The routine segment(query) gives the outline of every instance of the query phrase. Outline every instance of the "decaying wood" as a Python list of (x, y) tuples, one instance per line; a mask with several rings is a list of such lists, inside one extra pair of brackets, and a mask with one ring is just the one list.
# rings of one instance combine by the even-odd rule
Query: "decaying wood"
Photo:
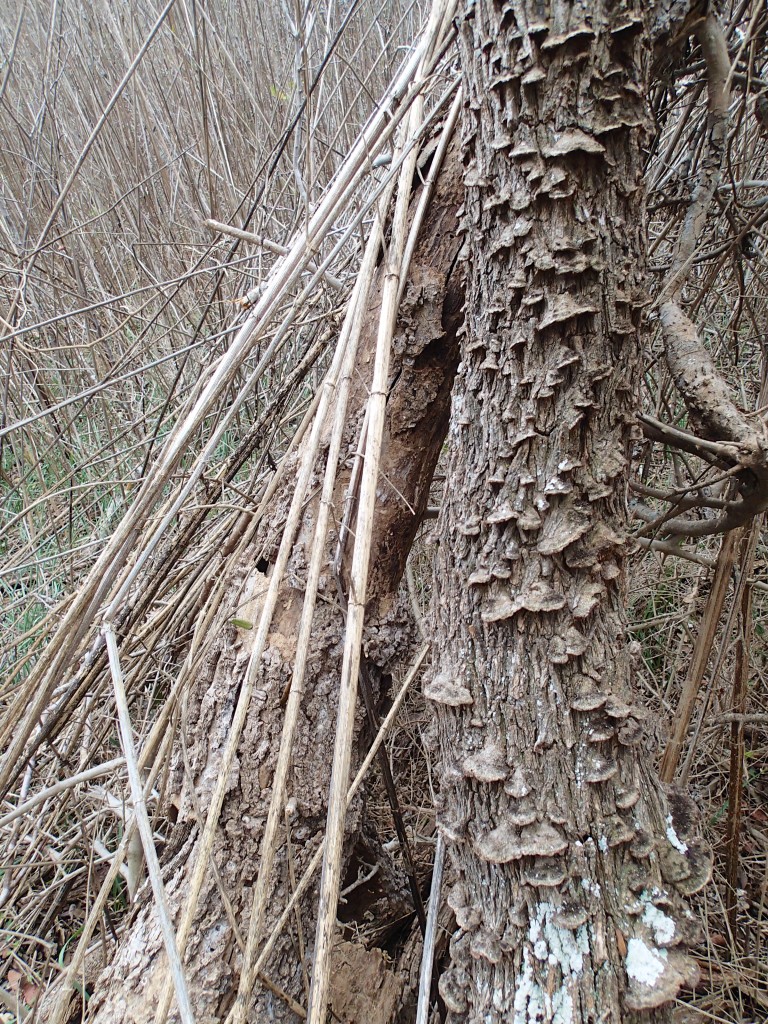
[[(447, 429), (450, 390), (457, 359), (456, 332), (461, 320), (462, 295), (453, 271), (458, 243), (455, 228), (461, 185), (455, 154), (439, 181), (413, 261), (395, 338), (374, 538), (364, 655), (385, 679), (393, 663), (409, 649), (414, 631), (409, 614), (395, 596), (407, 553), (426, 507), (431, 476)], [(316, 494), (307, 503), (257, 681), (219, 823), (213, 859), (241, 934), (247, 931), (247, 913), (282, 722), (282, 699), (291, 670), (306, 562), (319, 500)], [(321, 581), (321, 599), (314, 615), (315, 638), (308, 666), (304, 720), (293, 754), (291, 848), (297, 875), (313, 855), (324, 827), (339, 665), (342, 618), (330, 570)], [(241, 676), (249, 658), (250, 632), (232, 626), (212, 641), (197, 682), (186, 698), (183, 719), (188, 771), (182, 785), (179, 827), (204, 811), (215, 780)], [(150, 1021), (167, 970), (151, 908), (140, 903), (136, 916), (114, 962), (101, 977), (91, 1003), (97, 1022)], [(235, 996), (241, 955), (214, 877), (208, 874), (202, 892), (185, 966), (190, 987), (196, 994), (196, 1021), (221, 1020)], [(231, 617), (255, 622), (290, 494), (289, 480), (274, 501), (275, 515), (251, 545), (239, 579), (231, 580)], [(344, 448), (349, 455), (356, 449), (360, 415), (368, 391), (381, 279), (372, 297), (352, 394)], [(304, 1002), (302, 966), (288, 935), (279, 945), (265, 972), (275, 989)], [(165, 883), (172, 909), (182, 903), (199, 830), (195, 830)], [(268, 919), (276, 920), (289, 895), (285, 853), (279, 855)], [(293, 1019), (286, 1001), (258, 985), (252, 1012)], [(355, 845), (360, 820), (360, 803), (347, 820), (347, 854)], [(343, 470), (338, 479), (333, 505), (339, 520), (349, 471)], [(305, 937), (313, 935), (310, 900), (303, 907)], [(356, 723), (354, 757), (360, 757), (360, 721)], [(327, 558), (334, 555), (331, 536)]]
[(574, 4), (466, 3), (459, 34), (464, 80), (465, 229), (468, 253), (466, 328), (454, 397), (446, 489), (440, 521), (434, 585), (434, 675), (424, 689), (435, 705), (440, 737), (441, 786), (438, 822), (458, 877), (448, 900), (457, 915), (449, 966), (439, 981), (450, 1021), (628, 1022), (666, 1019), (663, 1009), (697, 973), (686, 950), (696, 930), (685, 899), (709, 879), (710, 855), (696, 837), (691, 802), (673, 789), (664, 794), (652, 773), (644, 739), (646, 714), (632, 699), (632, 659), (626, 635), (627, 466), (640, 364), (644, 249), (642, 149), (650, 58), (645, 4)]

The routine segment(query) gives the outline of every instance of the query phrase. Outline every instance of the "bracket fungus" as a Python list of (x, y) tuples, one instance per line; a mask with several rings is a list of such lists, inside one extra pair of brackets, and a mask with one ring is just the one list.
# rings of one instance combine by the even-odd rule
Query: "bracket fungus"
[(506, 782), (504, 787), (505, 792), (516, 799), (520, 800), (527, 796), (531, 791), (526, 781), (524, 769), (518, 765), (515, 769), (511, 779)]
[(466, 757), (461, 765), (465, 776), (473, 778), (480, 782), (489, 783), (501, 781), (507, 777), (508, 769), (502, 748), (497, 743), (489, 743), (479, 751)]
[(562, 862), (558, 859), (553, 858), (549, 859), (538, 859), (533, 865), (523, 870), (523, 878), (526, 883), (534, 887), (554, 888), (562, 884), (567, 877), (567, 872)]
[(438, 990), (447, 1009), (451, 1012), (459, 1014), (464, 1014), (468, 1010), (467, 992), (469, 991), (468, 978), (465, 971), (451, 967), (440, 976), (438, 984)]
[(491, 863), (502, 864), (519, 859), (522, 855), (520, 847), (520, 834), (518, 829), (514, 827), (508, 821), (503, 823), (476, 841), (475, 846), (476, 851), (483, 860)]
[(488, 929), (478, 929), (472, 936), (470, 943), (470, 955), (476, 959), (482, 958), (493, 964), (498, 963), (502, 957), (502, 951), (500, 939), (493, 932)]
[(431, 701), (453, 707), (473, 704), (473, 698), (469, 690), (453, 676), (441, 671), (424, 684), (424, 696)]
[(628, 1010), (637, 1012), (656, 1009), (670, 1002), (676, 998), (681, 987), (694, 985), (698, 979), (698, 970), (693, 960), (680, 950), (659, 949), (642, 938), (632, 937), (627, 944), (626, 965), (629, 985), (625, 998), (625, 1005)]
[(592, 690), (578, 695), (571, 700), (570, 706), (573, 711), (587, 713), (599, 709), (605, 704), (608, 696), (604, 693), (596, 690)]
[(553, 917), (553, 922), (556, 926), (564, 928), (571, 931), (574, 931), (587, 922), (588, 916), (586, 909), (580, 905), (576, 903), (568, 901), (564, 901)]
[(587, 783), (594, 784), (606, 781), (616, 775), (618, 771), (618, 766), (615, 760), (611, 757), (602, 755), (591, 749), (590, 748), (585, 759), (585, 765), (584, 778)]

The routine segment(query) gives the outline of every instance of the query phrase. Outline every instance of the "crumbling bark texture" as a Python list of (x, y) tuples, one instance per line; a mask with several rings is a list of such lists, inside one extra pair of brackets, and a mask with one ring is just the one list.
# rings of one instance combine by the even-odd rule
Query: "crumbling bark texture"
[[(398, 328), (373, 544), (370, 613), (364, 652), (374, 678), (383, 676), (410, 650), (414, 625), (397, 592), (407, 553), (426, 507), (432, 475), (447, 429), (451, 387), (456, 368), (462, 297), (451, 275), (459, 243), (456, 230), (462, 175), (455, 152), (441, 176), (413, 262)], [(282, 725), (284, 695), (290, 677), (320, 488), (313, 486), (289, 566), (221, 816), (214, 856), (220, 881), (241, 936), (248, 933), (248, 912)], [(199, 831), (195, 822), (206, 812), (215, 783), (239, 687), (249, 656), (253, 633), (231, 625), (223, 636), (211, 636), (209, 655), (183, 707), (184, 772), (177, 834), (189, 838), (166, 865), (165, 880), (174, 915), (184, 900)], [(307, 673), (303, 719), (293, 753), (291, 853), (296, 878), (307, 864), (324, 834), (343, 636), (343, 617), (331, 565), (336, 537), (329, 537), (327, 566), (314, 619), (315, 637)], [(102, 974), (91, 1002), (97, 1024), (149, 1023), (168, 972), (147, 885), (139, 896), (136, 915), (111, 966)], [(242, 956), (217, 881), (209, 871), (185, 965), (198, 1024), (223, 1020), (236, 994)], [(232, 580), (231, 618), (256, 622), (292, 489), (291, 481), (278, 494), (238, 579)], [(349, 411), (344, 470), (340, 474), (335, 497), (336, 523), (342, 520), (345, 490), (371, 376), (381, 284), (373, 290)], [(314, 930), (313, 893), (302, 908), (306, 955), (302, 964), (295, 926), (278, 946), (266, 973), (270, 982), (302, 1004)], [(370, 999), (396, 1004), (392, 978), (382, 976), (382, 962), (346, 946), (340, 952), (339, 979), (357, 959), (367, 965), (358, 977), (371, 979)], [(259, 984), (248, 1019), (280, 1021), (298, 1019), (281, 996)], [(267, 931), (284, 907), (291, 891), (286, 853), (277, 858)], [(393, 863), (378, 876), (399, 879), (399, 892), (390, 891), (394, 913), (402, 913), (407, 891), (401, 868)], [(348, 819), (349, 853), (361, 835), (362, 800), (358, 799)], [(358, 718), (356, 757), (360, 758), (370, 737)], [(346, 1007), (341, 988), (333, 997)], [(379, 844), (376, 855), (388, 857)]]
[(644, 713), (631, 696), (632, 650), (626, 638), (626, 474), (639, 371), (645, 236), (641, 174), (650, 37), (645, 4), (478, 0), (467, 4), (459, 29), (465, 93), (463, 128), (468, 264), (466, 327), (453, 403), (446, 491), (439, 529), (435, 582), (435, 674), (424, 686), (437, 711), (441, 764), (438, 824), (449, 845), (458, 880), (448, 899), (458, 920), (440, 990), (451, 1021), (578, 1024), (667, 1019), (662, 1007), (696, 974), (685, 949), (695, 932), (684, 898), (707, 881), (710, 857), (696, 839), (690, 802), (679, 793), (662, 794), (644, 745)]

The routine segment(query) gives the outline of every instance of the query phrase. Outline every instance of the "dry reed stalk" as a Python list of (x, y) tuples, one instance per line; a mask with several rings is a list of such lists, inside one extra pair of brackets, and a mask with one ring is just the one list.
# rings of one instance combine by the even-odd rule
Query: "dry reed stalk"
[(42, 790), (25, 802), (20, 804), (13, 810), (0, 817), (0, 829), (19, 817), (27, 815), (36, 807), (48, 800), (76, 786), (111, 773), (117, 768), (122, 767), (125, 763), (125, 758), (121, 756), (65, 778), (60, 779), (54, 784)]
[(729, 532), (723, 538), (709, 595), (698, 633), (689, 669), (684, 682), (674, 721), (674, 728), (664, 753), (660, 767), (660, 779), (667, 784), (673, 781), (691, 721), (696, 701), (713, 645), (731, 579), (741, 530)]
[[(61, 990), (54, 1004), (49, 1024), (63, 1024), (68, 1018), (71, 993), (76, 986), (77, 977), (83, 966), (93, 933), (100, 921), (105, 907), (131, 843), (137, 830), (137, 818), (131, 815), (126, 823), (124, 833), (116, 851), (112, 856), (112, 862), (95, 898), (85, 921), (74, 952), (70, 961), (60, 979)], [(172, 731), (166, 728), (175, 700), (169, 699), (153, 727), (150, 738), (156, 742), (147, 742), (138, 760), (139, 771), (147, 770), (147, 779), (143, 789), (144, 800), (151, 794), (164, 760), (171, 748), (173, 737)]]
[[(344, 356), (344, 347), (339, 343), (334, 358), (334, 368), (326, 379), (307, 449), (304, 454), (281, 543), (271, 577), (254, 643), (224, 752), (216, 788), (213, 794), (190, 885), (187, 900), (178, 931), (179, 948), (183, 955), (189, 935), (205, 873), (213, 845), (216, 825), (226, 790), (228, 774), (237, 749), (267, 636), (278, 597), (282, 576), (290, 556), (306, 492), (312, 472), (326, 414), (335, 391)], [(423, 44), (414, 51), (415, 58), (409, 60), (393, 91), (396, 96), (401, 94), (421, 63)], [(164, 1024), (170, 1004), (170, 989), (167, 985), (155, 1011), (157, 1024)], [(362, 164), (362, 156), (353, 153), (355, 160)], [(373, 150), (380, 144), (378, 140), (371, 143)], [(419, 96), (416, 91), (411, 102)], [(306, 251), (305, 259), (311, 258)]]
[(424, 940), (419, 982), (418, 998), (415, 1024), (428, 1024), (435, 948), (440, 907), (445, 851), (445, 841), (438, 829), (436, 843), (426, 931)]
[[(293, 668), (267, 819), (262, 840), (260, 863), (253, 895), (247, 943), (244, 955), (237, 997), (227, 1019), (232, 1024), (240, 1024), (244, 1021), (255, 978), (252, 963), (260, 942), (263, 917), (276, 850), (277, 831), (284, 813), (286, 782), (290, 766), (294, 735), (299, 716), (318, 585), (324, 559), (327, 533), (339, 456), (346, 419), (346, 412), (351, 380), (365, 311), (382, 239), (383, 214), (377, 218), (368, 242), (364, 258), (353, 293), (339, 344), (345, 350), (322, 491), (314, 534)], [(381, 208), (386, 212), (390, 195), (386, 195)], [(316, 422), (320, 423), (319, 413)]]
[(134, 814), (154, 897), (155, 909), (168, 958), (173, 987), (183, 1024), (194, 1024), (194, 1018), (188, 989), (170, 915), (160, 868), (140, 777), (130, 717), (115, 633), (112, 623), (108, 622), (103, 625), (113, 683), (122, 744), (129, 778)]
[[(373, 378), (368, 405), (369, 419), (351, 569), (335, 743), (329, 794), (324, 856), (318, 908), (312, 982), (307, 1010), (308, 1024), (321, 1024), (325, 1021), (331, 966), (331, 955), (336, 921), (346, 809), (345, 795), (348, 782), (365, 609), (367, 582), (386, 403), (390, 350), (397, 315), (400, 281), (408, 273), (403, 261), (407, 239), (407, 221), (413, 175), (418, 154), (413, 150), (401, 169), (383, 285)], [(425, 35), (427, 46), (419, 66), (419, 77), (424, 77), (433, 53), (441, 47), (443, 25), (447, 15), (451, 16), (455, 5), (437, 0), (432, 7)], [(406, 123), (402, 148), (419, 130), (423, 109), (423, 99), (420, 94), (415, 100)]]
[[(736, 942), (738, 934), (736, 890), (738, 886), (739, 854), (742, 816), (745, 742), (744, 738), (745, 724), (742, 716), (731, 723), (728, 786), (728, 805), (725, 833), (725, 903), (731, 934)], [(730, 706), (733, 712), (740, 716), (746, 714), (748, 682), (753, 654), (752, 649), (753, 619), (753, 589), (749, 581), (754, 565), (755, 554), (763, 519), (760, 515), (753, 522), (748, 533), (743, 539), (740, 563), (740, 576), (744, 583), (739, 596), (739, 617), (731, 701)]]

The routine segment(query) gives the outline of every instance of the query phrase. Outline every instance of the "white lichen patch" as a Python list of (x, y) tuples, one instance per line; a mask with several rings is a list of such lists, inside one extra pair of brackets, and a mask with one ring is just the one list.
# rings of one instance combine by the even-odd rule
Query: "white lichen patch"
[[(583, 956), (589, 952), (587, 925), (580, 926), (575, 932), (554, 923), (558, 910), (549, 903), (542, 903), (537, 906), (530, 922), (528, 936), (529, 944), (524, 947), (522, 968), (516, 979), (513, 1024), (537, 1024), (542, 1020), (556, 1024), (573, 1024), (573, 999), (570, 989), (571, 981), (583, 972)], [(534, 971), (535, 960), (542, 965), (542, 977), (552, 977), (552, 971), (559, 967), (560, 985), (554, 989), (540, 985)]]
[(667, 954), (665, 950), (651, 950), (641, 938), (631, 938), (627, 945), (626, 968), (628, 977), (647, 987), (653, 987), (663, 973), (667, 959)]
[(669, 945), (674, 938), (676, 926), (674, 919), (670, 917), (653, 904), (651, 894), (644, 890), (639, 897), (644, 908), (642, 918), (643, 923), (652, 930), (656, 943), (660, 945)]
[(667, 821), (666, 835), (671, 845), (683, 855), (688, 852), (688, 845), (678, 837), (673, 826), (672, 816), (667, 814), (666, 823)]
[(601, 896), (601, 888), (599, 883), (588, 878), (583, 878), (581, 881), (581, 888), (590, 893), (595, 897), (599, 899)]

